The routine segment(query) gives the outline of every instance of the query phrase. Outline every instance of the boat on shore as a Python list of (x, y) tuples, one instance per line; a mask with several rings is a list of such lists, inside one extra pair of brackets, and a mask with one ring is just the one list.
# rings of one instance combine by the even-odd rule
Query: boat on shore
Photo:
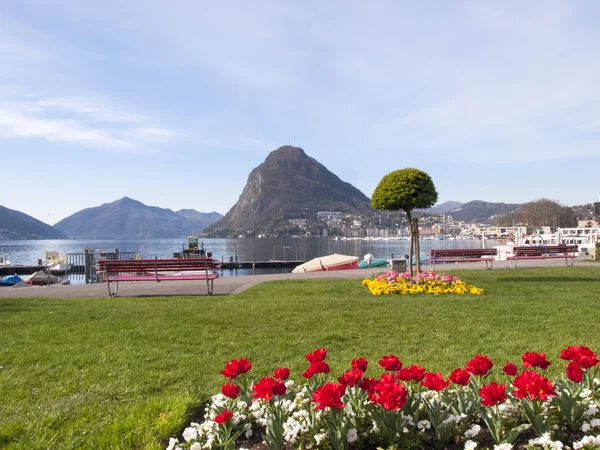
[(298, 266), (293, 269), (292, 273), (298, 273), (315, 272), (326, 271), (349, 270), (358, 269), (358, 265), (359, 257), (337, 254), (332, 254), (326, 256), (315, 258)]
[(0, 279), (0, 286), (7, 287), (15, 286), (14, 285), (24, 281), (22, 278), (17, 275), (13, 275), (2, 279)]
[(11, 265), (10, 261), (8, 261), (4, 255), (0, 255), (0, 267), (6, 267)]

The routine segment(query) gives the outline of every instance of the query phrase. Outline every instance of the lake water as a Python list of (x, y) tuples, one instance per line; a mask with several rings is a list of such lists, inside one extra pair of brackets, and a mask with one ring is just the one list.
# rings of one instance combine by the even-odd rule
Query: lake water
[[(203, 240), (205, 248), (213, 254), (213, 258), (226, 261), (237, 256), (238, 261), (263, 261), (272, 259), (283, 260), (307, 260), (320, 256), (336, 253), (358, 256), (362, 259), (365, 254), (370, 253), (376, 258), (389, 259), (392, 255), (396, 258), (401, 258), (408, 253), (409, 242), (405, 240), (339, 240), (312, 237), (308, 238), (217, 239), (209, 238)], [(109, 251), (117, 249), (121, 252), (138, 252), (142, 258), (172, 257), (174, 252), (181, 251), (187, 244), (186, 239), (138, 239), (116, 240), (75, 239), (61, 240), (28, 240), (0, 241), (0, 254), (4, 255), (13, 264), (32, 265), (44, 257), (46, 251), (57, 251), (61, 254), (82, 252), (84, 248)], [(420, 240), (421, 253), (426, 254), (432, 249), (443, 248), (482, 248), (482, 242), (477, 240)], [(260, 270), (225, 270), (223, 275), (235, 275), (253, 273), (266, 273), (289, 272), (289, 269)], [(484, 243), (486, 247), (497, 245), (496, 241), (489, 240)]]

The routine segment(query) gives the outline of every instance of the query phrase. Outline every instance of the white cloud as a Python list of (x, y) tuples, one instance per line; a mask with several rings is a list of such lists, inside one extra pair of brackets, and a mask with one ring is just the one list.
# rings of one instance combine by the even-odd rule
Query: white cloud
[(131, 142), (112, 136), (110, 132), (96, 128), (87, 128), (76, 122), (67, 120), (61, 120), (46, 118), (41, 118), (8, 110), (0, 107), (0, 136), (13, 138), (16, 137), (33, 137), (45, 139), (51, 141), (78, 143), (88, 146), (99, 147), (105, 147), (132, 150), (136, 147)]

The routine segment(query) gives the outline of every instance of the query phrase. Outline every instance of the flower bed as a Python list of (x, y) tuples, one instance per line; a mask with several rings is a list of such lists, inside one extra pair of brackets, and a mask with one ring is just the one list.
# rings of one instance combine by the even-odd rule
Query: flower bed
[(480, 295), (484, 293), (483, 289), (465, 283), (457, 277), (442, 274), (438, 274), (432, 271), (425, 271), (411, 276), (409, 272), (402, 273), (388, 272), (374, 275), (373, 279), (366, 279), (362, 281), (363, 286), (367, 286), (370, 292), (374, 295), (391, 294), (398, 294), (402, 295), (423, 293), (436, 295), (445, 294), (469, 294)]
[(205, 409), (204, 422), (191, 424), (183, 433), (182, 440), (171, 438), (168, 449), (230, 449), (267, 445), (268, 450), (287, 449), (332, 449), (337, 450), (375, 448), (450, 448), (507, 450), (513, 448), (542, 449), (600, 449), (600, 381), (596, 377), (599, 361), (596, 354), (588, 348), (572, 346), (561, 351), (559, 358), (567, 362), (564, 376), (554, 383), (543, 375), (550, 363), (544, 353), (527, 352), (522, 357), (521, 368), (508, 361), (501, 370), (493, 370), (494, 364), (486, 355), (478, 355), (446, 377), (415, 365), (405, 367), (395, 355), (383, 356), (378, 363), (385, 373), (376, 378), (365, 376), (369, 362), (362, 358), (352, 360), (351, 367), (337, 378), (331, 376), (325, 349), (318, 349), (305, 355), (309, 364), (299, 384), (289, 379), (289, 368), (277, 368), (271, 376), (252, 381), (249, 374), (253, 364), (245, 358), (228, 362), (222, 372), (227, 381)]

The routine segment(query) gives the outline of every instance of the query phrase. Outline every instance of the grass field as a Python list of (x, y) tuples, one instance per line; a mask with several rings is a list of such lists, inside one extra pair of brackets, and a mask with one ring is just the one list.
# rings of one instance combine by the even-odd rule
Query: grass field
[(260, 285), (236, 296), (115, 299), (0, 299), (0, 447), (24, 449), (66, 448), (160, 448), (195, 415), (201, 402), (217, 391), (223, 378), (218, 374), (227, 360), (247, 356), (254, 362), (254, 375), (262, 377), (281, 365), (289, 366), (295, 379), (307, 367), (303, 354), (322, 345), (329, 350), (328, 360), (336, 376), (348, 366), (352, 357), (366, 357), (371, 361), (370, 376), (378, 375), (376, 362), (383, 354), (396, 353), (405, 364), (416, 363), (446, 374), (481, 351), (501, 365), (508, 359), (517, 362), (524, 351), (545, 351), (554, 363), (549, 370), (554, 375), (562, 374), (562, 364), (555, 358), (565, 345), (585, 345), (600, 351), (600, 271), (598, 267), (561, 268), (450, 272), (487, 290), (484, 296), (406, 297), (372, 297), (359, 281), (287, 281)]

